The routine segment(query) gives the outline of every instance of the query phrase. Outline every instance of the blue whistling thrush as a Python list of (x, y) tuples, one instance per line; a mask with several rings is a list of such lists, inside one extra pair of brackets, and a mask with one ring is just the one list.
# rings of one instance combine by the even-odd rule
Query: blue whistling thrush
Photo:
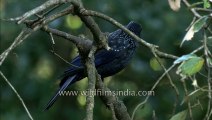
[[(114, 75), (124, 69), (131, 59), (134, 53), (137, 46), (137, 42), (129, 35), (122, 30), (120, 29), (119, 29), (109, 34), (108, 39), (108, 45), (109, 45), (111, 49), (109, 50), (103, 49), (96, 52), (94, 58), (95, 56), (95, 66), (97, 70), (99, 75), (103, 78)], [(81, 62), (81, 57), (77, 55), (70, 63), (78, 67), (71, 66), (66, 70), (62, 76), (63, 77), (61, 81), (59, 90), (56, 93), (48, 103), (45, 109), (46, 110), (50, 108), (54, 103), (62, 90), (63, 92), (67, 87), (75, 82), (80, 80), (86, 77), (84, 65)], [(140, 35), (141, 30), (141, 26), (135, 22), (131, 21), (126, 27), (128, 29), (138, 36)]]

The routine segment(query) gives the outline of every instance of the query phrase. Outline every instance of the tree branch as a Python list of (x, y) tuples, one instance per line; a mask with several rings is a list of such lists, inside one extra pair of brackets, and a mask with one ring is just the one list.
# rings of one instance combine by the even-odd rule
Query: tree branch
[(76, 15), (78, 15), (85, 24), (89, 29), (92, 33), (94, 38), (95, 44), (97, 44), (98, 49), (100, 48), (104, 48), (108, 50), (110, 49), (110, 48), (107, 43), (107, 39), (105, 34), (102, 33), (99, 27), (93, 19), (94, 18), (92, 18), (89, 16), (87, 16), (83, 15), (81, 11), (85, 10), (85, 8), (83, 6), (82, 2), (79, 0), (78, 2), (74, 1), (71, 3), (73, 4), (75, 8), (74, 10)]
[(22, 22), (33, 15), (34, 15), (43, 11), (49, 8), (50, 7), (55, 6), (59, 4), (66, 3), (69, 1), (72, 1), (70, 0), (51, 0), (47, 1), (41, 5), (25, 13), (21, 16), (15, 18), (11, 18), (7, 20), (10, 21), (17, 21), (18, 24), (22, 23)]
[[(85, 59), (84, 57), (85, 61), (85, 66), (87, 71), (88, 79), (88, 89), (86, 90), (90, 91), (94, 91), (96, 82), (96, 70), (94, 60), (94, 54), (96, 50), (96, 47), (93, 47), (90, 52), (88, 56)], [(86, 96), (86, 115), (85, 120), (93, 120), (93, 116), (94, 100), (94, 94), (88, 94), (90, 95)]]
[(163, 57), (173, 59), (177, 59), (178, 57), (173, 55), (162, 52), (157, 49), (159, 47), (157, 46), (147, 42), (136, 35), (129, 30), (124, 26), (112, 18), (104, 14), (94, 11), (82, 9), (81, 12), (81, 14), (89, 16), (93, 16), (101, 18), (109, 22), (123, 30), (123, 31), (127, 33), (131, 36), (141, 44), (147, 47), (152, 50), (153, 49), (155, 50), (155, 54), (156, 53), (161, 57)]
[(101, 77), (98, 74), (97, 78), (96, 89), (101, 90), (101, 93), (103, 93), (103, 95), (100, 96), (101, 100), (103, 101), (106, 106), (113, 106), (111, 107), (110, 108), (113, 113), (113, 110), (111, 109), (114, 109), (114, 113), (111, 114), (115, 114), (116, 118), (119, 120), (131, 120), (131, 119), (128, 112), (126, 107), (122, 101), (121, 102), (117, 96), (109, 95), (104, 95), (105, 92), (106, 94), (106, 91), (110, 91), (110, 89), (106, 87), (102, 81)]

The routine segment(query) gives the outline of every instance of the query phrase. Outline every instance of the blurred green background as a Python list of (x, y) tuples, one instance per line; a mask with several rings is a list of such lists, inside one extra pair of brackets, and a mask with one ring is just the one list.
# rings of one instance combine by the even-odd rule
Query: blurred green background
[[(58, 88), (59, 80), (58, 78), (69, 65), (50, 52), (52, 45), (51, 39), (47, 33), (41, 31), (37, 31), (26, 40), (10, 54), (3, 64), (1, 70), (18, 91), (25, 102), (28, 108), (35, 120), (61, 119), (64, 120), (79, 120), (85, 118), (85, 96), (79, 96), (61, 97), (49, 111), (42, 111), (48, 101)], [(190, 52), (201, 44), (200, 40), (203, 34), (197, 34), (192, 42), (185, 42), (184, 46), (180, 49), (179, 45), (185, 34), (185, 30), (192, 20), (192, 15), (183, 4), (179, 12), (175, 12), (170, 9), (167, 1), (153, 0), (87, 0), (83, 0), (84, 6), (89, 9), (99, 11), (112, 17), (124, 25), (133, 20), (141, 24), (143, 29), (141, 37), (148, 42), (159, 45), (162, 51), (180, 56)], [(155, 65), (150, 66), (150, 60), (154, 58), (149, 49), (140, 45), (133, 59), (126, 69), (118, 74), (105, 80), (105, 84), (112, 90), (124, 90), (128, 89), (137, 91), (140, 90), (150, 90), (153, 85), (163, 72)], [(172, 115), (173, 106), (176, 98), (174, 90), (171, 87), (167, 78), (164, 78), (155, 90), (155, 96), (152, 96), (144, 107), (139, 109), (136, 114), (136, 120), (147, 120), (152, 119), (152, 114), (154, 109), (157, 119), (162, 120), (169, 119)], [(2, 78), (0, 78), (0, 120), (21, 120), (28, 119), (26, 112), (15, 94)], [(45, 0), (1, 0), (0, 5), (0, 10), (1, 18), (6, 18), (15, 17), (21, 15), (25, 12), (43, 3)], [(80, 21), (77, 17), (69, 15), (53, 21), (50, 26), (67, 32), (77, 36), (83, 34), (87, 37), (91, 38), (91, 34), (87, 28)], [(24, 26), (9, 22), (1, 21), (0, 42), (0, 54), (12, 43), (14, 39), (20, 32)], [(55, 51), (64, 58), (69, 61), (78, 54), (77, 50), (73, 44), (59, 37), (54, 37), (56, 43), (54, 47)], [(110, 110), (103, 104), (99, 97), (95, 97), (95, 101), (94, 116), (95, 120), (107, 120), (112, 119)], [(137, 104), (143, 101), (145, 97), (120, 96), (120, 98), (126, 105), (130, 114), (131, 115)], [(181, 111), (187, 108), (187, 104), (179, 105), (184, 96), (183, 88), (179, 77), (175, 73), (174, 69), (171, 73), (174, 82), (178, 87), (180, 92), (179, 101), (176, 109), (176, 113)], [(103, 32), (112, 32), (118, 28), (101, 19), (95, 18)], [(70, 90), (86, 90), (87, 78), (69, 87)], [(197, 119), (201, 118), (204, 112), (198, 107), (194, 118)], [(164, 64), (168, 67), (172, 64), (173, 60), (164, 60)], [(199, 77), (197, 81), (203, 84), (205, 79)], [(191, 81), (187, 81), (189, 90), (193, 90), (191, 85)]]

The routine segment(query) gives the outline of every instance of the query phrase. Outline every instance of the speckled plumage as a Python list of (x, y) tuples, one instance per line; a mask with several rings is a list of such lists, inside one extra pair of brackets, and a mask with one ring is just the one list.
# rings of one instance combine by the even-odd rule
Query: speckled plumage
[[(98, 72), (101, 76), (103, 78), (114, 75), (124, 69), (131, 59), (134, 53), (137, 46), (137, 42), (130, 36), (122, 30), (120, 29), (119, 29), (109, 34), (108, 39), (108, 43), (111, 49), (112, 50), (108, 50), (104, 49), (98, 51), (95, 55), (95, 65)], [(49, 109), (52, 106), (59, 94), (59, 91), (64, 91), (69, 85), (86, 77), (83, 64), (81, 62), (80, 56), (78, 56), (72, 60), (71, 64), (73, 64), (77, 66), (79, 66), (79, 68), (73, 67), (72, 66), (65, 71), (63, 75), (63, 79), (62, 79), (60, 84), (60, 88), (52, 99), (50, 100), (45, 109)], [(141, 26), (135, 22), (131, 21), (126, 27), (128, 29), (138, 36), (140, 35), (141, 30)]]

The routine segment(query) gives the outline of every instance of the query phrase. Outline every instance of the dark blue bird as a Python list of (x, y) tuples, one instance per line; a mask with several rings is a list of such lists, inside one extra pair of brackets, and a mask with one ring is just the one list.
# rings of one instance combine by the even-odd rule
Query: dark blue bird
[[(98, 51), (95, 55), (95, 65), (98, 72), (101, 76), (103, 78), (114, 75), (115, 74), (119, 72), (123, 69), (124, 69), (131, 59), (134, 53), (137, 46), (137, 42), (129, 35), (122, 30), (120, 29), (119, 29), (109, 34), (108, 39), (108, 45), (109, 45), (111, 49), (109, 50), (103, 49)], [(76, 56), (70, 63), (74, 65), (79, 67), (74, 67), (72, 66), (65, 71), (63, 75), (63, 79), (62, 79), (60, 84), (60, 88), (57, 92), (52, 98), (47, 105), (45, 109), (45, 110), (50, 108), (54, 103), (59, 95), (59, 91), (64, 91), (67, 87), (75, 82), (80, 80), (86, 77), (85, 70), (83, 64), (82, 65), (80, 56)], [(135, 22), (131, 21), (126, 27), (128, 29), (138, 36), (140, 35), (141, 30), (141, 26)]]

